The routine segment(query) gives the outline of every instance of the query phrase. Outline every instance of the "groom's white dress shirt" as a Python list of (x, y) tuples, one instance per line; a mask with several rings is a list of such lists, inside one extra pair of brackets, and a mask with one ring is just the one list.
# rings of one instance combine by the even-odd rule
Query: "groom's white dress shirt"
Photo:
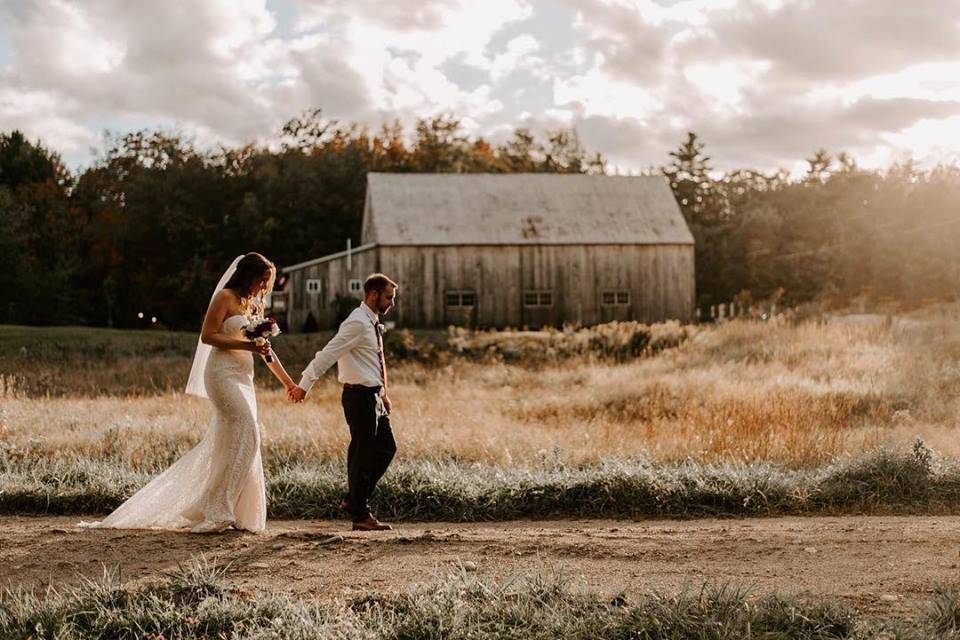
[(376, 329), (379, 315), (363, 302), (341, 324), (337, 333), (304, 369), (299, 386), (307, 392), (335, 361), (338, 365), (338, 379), (341, 383), (356, 384), (372, 387), (382, 386), (383, 382)]

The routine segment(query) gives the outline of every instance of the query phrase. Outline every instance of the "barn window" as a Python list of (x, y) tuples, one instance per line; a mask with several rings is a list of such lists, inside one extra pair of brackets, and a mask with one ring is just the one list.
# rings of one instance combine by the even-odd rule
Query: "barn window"
[(321, 281), (318, 279), (307, 279), (306, 282), (306, 289), (307, 293), (319, 293), (321, 288)]
[(553, 292), (549, 290), (528, 290), (524, 292), (524, 307), (549, 307), (553, 305)]
[(474, 291), (447, 291), (445, 295), (446, 299), (446, 306), (455, 308), (458, 307), (472, 307), (476, 305), (476, 296)]
[(265, 301), (265, 306), (270, 309), (277, 311), (281, 311), (286, 310), (286, 297), (284, 293), (273, 292), (273, 293), (267, 295)]
[(608, 290), (602, 292), (602, 296), (601, 300), (602, 304), (607, 306), (622, 305), (630, 305), (630, 294), (629, 290)]
[(349, 282), (349, 289), (350, 293), (360, 293), (362, 289), (362, 281), (359, 279), (351, 279)]

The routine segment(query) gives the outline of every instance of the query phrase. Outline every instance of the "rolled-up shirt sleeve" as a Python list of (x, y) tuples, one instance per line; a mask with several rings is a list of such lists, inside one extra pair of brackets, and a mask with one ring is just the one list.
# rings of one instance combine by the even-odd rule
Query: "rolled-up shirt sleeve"
[(326, 345), (322, 350), (317, 352), (314, 358), (303, 371), (299, 387), (308, 392), (315, 382), (336, 362), (359, 342), (366, 328), (364, 324), (360, 322), (348, 320), (341, 324), (337, 333)]

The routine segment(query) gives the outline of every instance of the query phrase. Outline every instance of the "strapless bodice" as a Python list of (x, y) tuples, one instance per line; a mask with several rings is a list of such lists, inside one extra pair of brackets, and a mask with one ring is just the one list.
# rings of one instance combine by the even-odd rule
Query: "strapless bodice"
[(220, 332), (231, 337), (240, 338), (243, 326), (247, 323), (247, 319), (246, 315), (233, 315), (225, 319)]
[[(252, 375), (253, 367), (253, 354), (247, 351), (232, 349), (221, 349), (214, 347), (211, 353), (211, 357), (206, 368), (208, 374), (212, 369), (223, 369), (225, 374), (231, 371), (242, 371), (244, 376)], [(247, 316), (238, 314), (226, 318), (221, 327), (220, 333), (235, 339), (243, 339), (242, 330), (248, 320)]]

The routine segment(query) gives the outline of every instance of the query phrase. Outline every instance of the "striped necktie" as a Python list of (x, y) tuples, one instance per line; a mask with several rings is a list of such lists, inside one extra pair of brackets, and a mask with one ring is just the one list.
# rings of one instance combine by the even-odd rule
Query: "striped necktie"
[(383, 382), (384, 392), (386, 392), (387, 386), (387, 373), (386, 368), (382, 334), (380, 330), (381, 325), (378, 321), (374, 320), (373, 323), (377, 341), (379, 361), (380, 363), (380, 369)]

